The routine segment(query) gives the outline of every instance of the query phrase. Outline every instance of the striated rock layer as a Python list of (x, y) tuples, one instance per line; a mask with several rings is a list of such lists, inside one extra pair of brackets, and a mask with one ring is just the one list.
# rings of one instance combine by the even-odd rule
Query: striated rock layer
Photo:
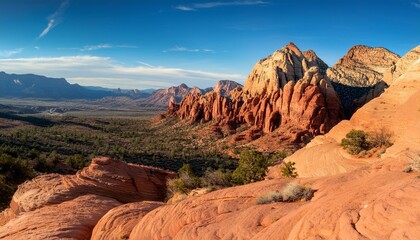
[(324, 76), (327, 66), (311, 51), (302, 53), (294, 44), (289, 44), (269, 57), (258, 62), (247, 79), (243, 89), (237, 88), (231, 92), (230, 98), (222, 96), (213, 91), (204, 95), (196, 94), (187, 95), (180, 104), (170, 103), (168, 113), (178, 116), (183, 120), (204, 121), (216, 120), (219, 125), (226, 125), (232, 128), (245, 123), (267, 133), (272, 132), (282, 126), (286, 128), (292, 126), (298, 128), (302, 134), (314, 135), (325, 133), (344, 117), (339, 99), (328, 79)]
[[(141, 165), (131, 164), (116, 160), (102, 157), (92, 159), (90, 166), (80, 171), (75, 175), (68, 175), (50, 174), (39, 176), (20, 185), (13, 197), (9, 208), (0, 214), (0, 239), (88, 239), (95, 225), (109, 210), (122, 204), (147, 200), (158, 201), (163, 201), (166, 195), (166, 182), (168, 178), (174, 177), (175, 173)], [(157, 207), (162, 203), (151, 202), (145, 202), (134, 205), (138, 214), (147, 212)], [(123, 232), (130, 223), (120, 223), (118, 219), (119, 214), (111, 215), (107, 216), (112, 219), (111, 226), (120, 226), (120, 229), (113, 229), (114, 233)], [(98, 238), (103, 235), (114, 234), (106, 230), (108, 225), (106, 224), (96, 230)], [(127, 212), (125, 221), (134, 216)]]
[(98, 240), (121, 239), (126, 239), (130, 236), (131, 231), (140, 220), (149, 212), (164, 204), (161, 202), (155, 202), (146, 201), (142, 202), (135, 202), (122, 205), (114, 208), (104, 215), (96, 225), (92, 233), (91, 240)]
[(383, 74), (399, 60), (399, 56), (384, 48), (379, 48), (381, 47), (374, 48), (362, 45), (356, 45), (349, 50), (346, 55), (342, 58), (331, 68), (327, 69), (327, 75), (332, 81), (344, 84), (349, 86), (362, 87), (373, 86), (383, 80)]

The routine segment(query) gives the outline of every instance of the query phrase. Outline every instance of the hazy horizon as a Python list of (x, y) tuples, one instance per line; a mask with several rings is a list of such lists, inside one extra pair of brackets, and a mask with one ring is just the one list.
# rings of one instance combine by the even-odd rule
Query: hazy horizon
[(293, 1), (289, 0), (279, 1), (261, 0), (199, 1), (135, 1), (64, 0), (14, 1), (6, 0), (0, 3), (0, 30), (5, 37), (0, 39), (0, 71), (19, 74), (30, 73), (66, 79), (71, 83), (77, 83), (83, 86), (97, 86), (111, 88), (136, 89), (163, 88), (183, 83), (201, 88), (212, 87), (218, 80), (227, 79), (236, 81), (242, 84), (256, 62), (290, 42), (294, 42), (301, 50), (313, 49), (330, 67), (345, 54), (350, 47), (360, 44), (376, 47), (380, 46), (402, 55), (419, 44), (420, 34), (420, 0), (368, 1)]

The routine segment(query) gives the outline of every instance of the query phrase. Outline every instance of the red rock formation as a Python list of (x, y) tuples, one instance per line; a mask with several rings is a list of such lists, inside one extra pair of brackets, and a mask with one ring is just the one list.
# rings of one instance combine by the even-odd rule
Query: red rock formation
[(316, 55), (313, 51), (301, 52), (294, 44), (290, 44), (268, 57), (258, 62), (249, 76), (243, 89), (238, 88), (232, 91), (230, 98), (221, 96), (214, 92), (203, 95), (195, 94), (187, 95), (179, 105), (171, 103), (168, 110), (170, 114), (178, 116), (182, 119), (190, 120), (194, 122), (216, 120), (219, 125), (227, 125), (234, 127), (245, 123), (267, 133), (272, 132), (282, 126), (297, 126), (301, 131), (313, 135), (325, 133), (341, 120), (343, 116), (340, 101), (331, 85), (324, 75), (327, 66)]

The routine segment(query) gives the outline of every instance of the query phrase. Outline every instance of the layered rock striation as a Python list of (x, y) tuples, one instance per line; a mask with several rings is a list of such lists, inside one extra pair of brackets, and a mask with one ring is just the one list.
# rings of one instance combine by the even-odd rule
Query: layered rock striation
[[(93, 159), (89, 167), (85, 168), (74, 175), (68, 175), (50, 174), (39, 176), (20, 185), (13, 197), (9, 208), (0, 215), (0, 239), (88, 239), (96, 223), (111, 209), (125, 203), (144, 201), (163, 201), (166, 196), (166, 182), (168, 178), (175, 177), (175, 173), (166, 171), (160, 169), (122, 162), (114, 159), (101, 157)], [(154, 202), (146, 202), (142, 204), (144, 213), (148, 209), (152, 210), (161, 204)], [(102, 234), (108, 234), (105, 230), (97, 229)]]

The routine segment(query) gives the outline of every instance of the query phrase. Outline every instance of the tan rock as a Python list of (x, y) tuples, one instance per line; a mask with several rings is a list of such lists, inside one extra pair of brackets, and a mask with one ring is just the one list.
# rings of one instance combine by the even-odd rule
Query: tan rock
[(327, 74), (331, 81), (337, 82), (345, 85), (359, 87), (373, 86), (378, 83), (383, 79), (383, 74), (399, 60), (399, 56), (384, 48), (373, 48), (362, 45), (358, 45), (351, 48), (344, 57), (339, 60), (333, 67), (327, 70)]

